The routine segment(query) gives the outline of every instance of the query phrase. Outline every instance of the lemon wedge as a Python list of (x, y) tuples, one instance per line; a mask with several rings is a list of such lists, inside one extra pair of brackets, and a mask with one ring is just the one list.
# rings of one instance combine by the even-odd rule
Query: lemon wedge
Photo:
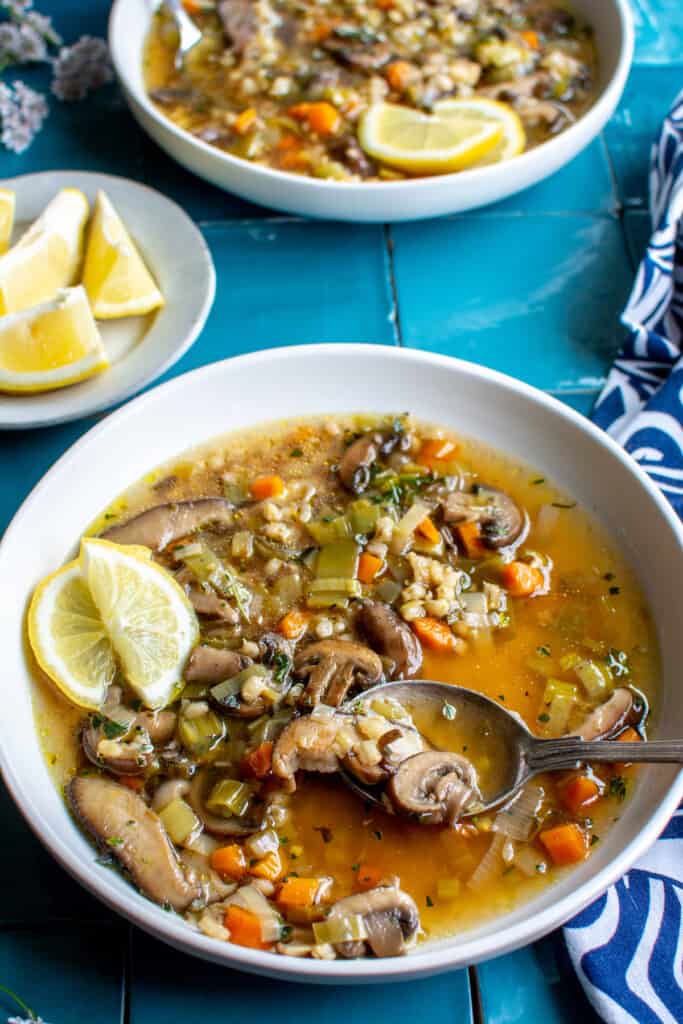
[(57, 389), (83, 380), (101, 371), (110, 365), (83, 286), (61, 290), (54, 299), (27, 310), (0, 318), (0, 391), (19, 393), (31, 393)]
[(67, 698), (80, 707), (96, 710), (105, 700), (107, 689), (116, 675), (116, 664), (112, 646), (100, 616), (81, 573), (79, 561), (75, 559), (41, 582), (33, 594), (28, 613), (28, 630), (31, 647), (40, 666)]
[(83, 279), (96, 319), (109, 319), (149, 313), (164, 304), (164, 299), (121, 219), (105, 193), (100, 191), (97, 196), (96, 205), (86, 250)]
[(465, 116), (474, 122), (478, 119), (484, 123), (499, 122), (503, 130), (502, 138), (477, 162), (477, 166), (497, 163), (511, 158), (523, 152), (526, 146), (526, 134), (521, 120), (515, 110), (508, 104), (482, 97), (473, 97), (465, 99), (444, 100), (434, 105), (434, 113), (439, 117), (445, 119), (453, 118), (457, 120)]
[(15, 207), (15, 194), (12, 190), (0, 189), (0, 255), (4, 254), (9, 247), (14, 223)]
[(384, 164), (411, 174), (422, 175), (437, 174), (463, 170), (483, 159), (503, 138), (503, 128), (499, 119), (471, 116), (464, 110), (459, 114), (449, 111), (448, 116), (440, 116), (437, 112), (428, 114), (408, 107), (385, 103), (372, 105), (363, 115), (359, 127), (359, 141), (364, 150), (373, 158)]
[(187, 658), (200, 637), (195, 613), (184, 592), (172, 576), (138, 549), (93, 538), (84, 538), (81, 545), (80, 562), (82, 574), (103, 623), (127, 682), (148, 708), (162, 708), (174, 699), (182, 686), (182, 674)]
[(15, 313), (29, 308), (53, 297), (59, 289), (66, 288), (76, 282), (82, 259), (83, 233), (89, 210), (88, 202), (83, 193), (75, 189), (63, 189), (58, 193), (19, 241), (0, 258), (0, 314)]

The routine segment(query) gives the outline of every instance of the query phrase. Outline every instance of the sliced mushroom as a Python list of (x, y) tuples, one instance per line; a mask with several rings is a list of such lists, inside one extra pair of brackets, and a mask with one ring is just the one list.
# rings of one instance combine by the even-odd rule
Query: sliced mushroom
[[(124, 708), (109, 710), (116, 717), (94, 718), (82, 729), (81, 739), (84, 752), (90, 761), (99, 767), (103, 767), (117, 775), (142, 775), (155, 758), (154, 745), (167, 743), (174, 735), (177, 719), (176, 713), (170, 711), (133, 713)], [(127, 733), (120, 735), (110, 735), (112, 730), (107, 728), (112, 724), (127, 729)]]
[(189, 659), (184, 672), (184, 679), (188, 682), (215, 684), (231, 678), (252, 663), (250, 658), (235, 651), (202, 645), (195, 648)]
[(338, 771), (340, 766), (339, 758), (334, 749), (342, 722), (348, 720), (347, 716), (334, 715), (322, 720), (316, 719), (309, 716), (296, 719), (289, 723), (275, 743), (272, 760), (272, 768), (274, 775), (286, 781), (291, 792), (295, 789), (295, 776), (298, 770), (323, 773), (332, 773)]
[(230, 504), (225, 500), (217, 498), (204, 498), (195, 500), (164, 504), (148, 509), (123, 523), (109, 528), (101, 534), (102, 538), (120, 544), (137, 544), (146, 546), (155, 551), (161, 551), (173, 541), (199, 530), (209, 525), (229, 525), (232, 520), (232, 512)]
[(396, 431), (385, 433), (374, 431), (362, 435), (347, 448), (340, 462), (338, 472), (340, 481), (347, 490), (355, 494), (360, 494), (365, 490), (370, 482), (371, 476), (370, 468), (380, 455), (387, 456), (398, 447), (404, 448), (410, 444), (410, 437), (402, 432)]
[(627, 724), (638, 720), (633, 694), (628, 688), (622, 687), (614, 690), (610, 698), (591, 712), (583, 724), (573, 735), (579, 736), (588, 741), (606, 738), (610, 737)]
[(294, 668), (297, 678), (308, 680), (303, 698), (305, 704), (314, 705), (322, 702), (336, 707), (342, 703), (351, 687), (368, 688), (381, 680), (383, 671), (382, 663), (378, 655), (365, 646), (353, 641), (337, 639), (328, 639), (311, 644), (301, 650), (295, 658)]
[(398, 956), (405, 954), (414, 942), (420, 925), (419, 915), (416, 904), (411, 897), (396, 886), (381, 886), (364, 893), (359, 893), (342, 899), (333, 905), (327, 920), (359, 914), (363, 919), (367, 933), (367, 940), (338, 943), (335, 947), (342, 956), (349, 958), (363, 956), (368, 945), (376, 957)]
[(175, 851), (159, 818), (136, 793), (104, 776), (75, 776), (66, 788), (67, 800), (75, 816), (82, 825), (108, 853), (112, 854), (129, 874), (141, 892), (156, 903), (168, 905), (181, 912), (200, 895), (199, 887), (185, 876)]
[(253, 0), (223, 0), (218, 5), (217, 11), (220, 19), (228, 42), (235, 53), (241, 56), (258, 31), (258, 21), (257, 6)]
[(480, 524), (482, 539), (488, 547), (496, 549), (507, 547), (521, 540), (528, 529), (528, 519), (511, 498), (499, 489), (477, 483), (470, 492), (456, 491), (449, 495), (444, 504), (444, 519), (448, 524), (466, 521), (475, 521)]
[(475, 769), (469, 760), (453, 752), (427, 750), (403, 760), (387, 786), (387, 793), (397, 813), (416, 816), (422, 824), (445, 824), (453, 826), (472, 801), (480, 799)]
[(392, 52), (388, 42), (380, 41), (371, 46), (365, 45), (352, 45), (350, 41), (339, 38), (329, 38), (322, 43), (323, 48), (329, 52), (333, 58), (346, 67), (368, 71), (376, 70), (384, 66), (390, 60)]
[(213, 590), (204, 589), (189, 569), (184, 568), (174, 575), (177, 582), (182, 586), (196, 613), (206, 618), (217, 619), (234, 625), (239, 622), (239, 613)]
[(206, 830), (213, 835), (222, 836), (240, 836), (249, 835), (259, 830), (262, 824), (262, 812), (258, 819), (233, 817), (227, 818), (212, 814), (206, 807), (205, 801), (211, 788), (212, 780), (210, 770), (204, 767), (197, 774), (192, 781), (187, 798), (190, 805)]
[(357, 619), (358, 626), (372, 648), (383, 658), (387, 659), (390, 663), (388, 678), (408, 678), (416, 675), (422, 665), (422, 648), (414, 633), (387, 604), (367, 601), (363, 605)]

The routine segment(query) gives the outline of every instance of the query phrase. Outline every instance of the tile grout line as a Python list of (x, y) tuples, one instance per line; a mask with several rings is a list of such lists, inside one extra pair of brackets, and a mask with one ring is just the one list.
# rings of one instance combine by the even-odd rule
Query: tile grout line
[(383, 235), (385, 243), (391, 300), (391, 318), (393, 327), (394, 339), (396, 345), (403, 348), (403, 343), (398, 295), (398, 290), (395, 272), (394, 253), (394, 242), (389, 224), (383, 224)]
[(603, 152), (607, 165), (613, 191), (614, 201), (613, 215), (619, 220), (622, 221), (624, 210), (624, 205), (621, 198), (619, 184), (614, 163), (612, 158), (607, 140), (605, 131), (603, 130), (599, 137)]
[(125, 940), (123, 948), (123, 961), (121, 1003), (121, 1024), (131, 1024), (131, 999), (132, 977), (132, 927), (128, 925), (125, 932)]
[(486, 1024), (486, 1018), (484, 1010), (481, 988), (477, 969), (475, 965), (470, 965), (467, 969), (468, 978), (470, 993), (472, 1017), (473, 1024)]

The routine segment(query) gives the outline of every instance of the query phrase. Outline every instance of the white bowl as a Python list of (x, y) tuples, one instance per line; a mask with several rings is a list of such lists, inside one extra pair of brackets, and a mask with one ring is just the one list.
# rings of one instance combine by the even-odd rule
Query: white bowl
[(657, 735), (668, 739), (683, 735), (683, 702), (679, 699), (683, 641), (679, 612), (683, 601), (682, 528), (669, 506), (636, 464), (608, 437), (567, 407), (523, 384), (482, 367), (417, 351), (358, 345), (321, 345), (266, 351), (210, 365), (163, 384), (114, 413), (90, 431), (57, 462), (20, 508), (0, 545), (0, 649), (3, 653), (0, 705), (12, 711), (0, 716), (0, 766), (10, 791), (35, 833), (69, 872), (106, 903), (148, 931), (179, 948), (217, 962), (278, 977), (321, 982), (355, 982), (417, 977), (493, 957), (535, 940), (578, 912), (625, 872), (657, 836), (683, 796), (683, 774), (666, 767), (645, 768), (619, 820), (586, 862), (524, 906), (449, 939), (427, 944), (405, 958), (329, 962), (294, 959), (246, 949), (207, 938), (145, 899), (117, 874), (96, 865), (93, 847), (75, 826), (49, 776), (39, 748), (31, 710), (30, 679), (24, 647), (24, 612), (37, 581), (70, 556), (84, 528), (115, 496), (149, 470), (190, 446), (224, 432), (274, 418), (329, 412), (407, 410), (480, 439), (530, 463), (540, 473), (556, 480), (585, 507), (594, 511), (621, 546), (639, 576), (657, 625), (665, 666)]
[(263, 167), (221, 151), (183, 131), (163, 115), (148, 98), (143, 80), (142, 56), (152, 11), (158, 4), (149, 0), (114, 0), (109, 23), (109, 44), (114, 66), (127, 102), (140, 125), (174, 159), (206, 180), (255, 203), (301, 215), (339, 220), (376, 222), (409, 220), (459, 212), (495, 202), (544, 179), (571, 160), (596, 137), (616, 108), (624, 87), (633, 55), (633, 24), (628, 0), (573, 0), (572, 7), (594, 27), (600, 63), (597, 100), (591, 109), (571, 127), (539, 147), (506, 163), (460, 173), (398, 182), (368, 183), (348, 183), (316, 179)]
[(171, 367), (196, 340), (208, 316), (215, 294), (215, 271), (210, 251), (199, 229), (178, 205), (153, 188), (122, 177), (82, 171), (46, 171), (3, 180), (0, 184), (16, 192), (15, 241), (61, 188), (76, 187), (86, 195), (93, 209), (98, 190), (105, 190), (132, 234), (165, 297), (165, 306), (153, 314), (98, 322), (99, 327), (111, 366), (104, 372), (75, 385), (47, 392), (21, 395), (0, 394), (0, 430), (26, 429), (61, 423), (105, 410), (131, 396)]

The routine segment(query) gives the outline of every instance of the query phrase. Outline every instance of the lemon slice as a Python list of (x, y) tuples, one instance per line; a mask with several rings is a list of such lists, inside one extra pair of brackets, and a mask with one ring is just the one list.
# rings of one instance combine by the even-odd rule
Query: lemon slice
[(15, 194), (12, 190), (0, 189), (0, 255), (4, 254), (9, 247), (14, 222), (15, 206)]
[(503, 128), (499, 119), (469, 116), (464, 110), (459, 116), (451, 111), (445, 118), (435, 113), (429, 114), (407, 107), (380, 102), (370, 107), (362, 117), (359, 128), (359, 141), (366, 152), (381, 163), (412, 174), (438, 174), (461, 170), (471, 166), (486, 156), (503, 138)]
[(89, 205), (83, 193), (75, 189), (62, 189), (13, 248), (0, 257), (0, 314), (19, 312), (54, 297), (57, 291), (76, 283), (82, 259), (84, 227), (89, 213)]
[(164, 299), (127, 230), (105, 193), (99, 191), (86, 251), (83, 279), (95, 316), (100, 319), (107, 319), (145, 314), (164, 305)]
[(39, 665), (69, 700), (81, 707), (92, 709), (100, 707), (105, 700), (106, 692), (116, 673), (116, 665), (113, 650), (102, 621), (81, 574), (80, 565), (76, 559), (42, 581), (35, 591), (29, 607), (28, 628), (30, 643)]
[(83, 287), (78, 286), (58, 293), (55, 299), (27, 310), (0, 318), (0, 391), (23, 393), (41, 392), (63, 387), (85, 379), (101, 371), (109, 365), (106, 353)]
[(182, 685), (182, 673), (187, 659), (200, 634), (195, 613), (184, 592), (171, 575), (137, 549), (93, 538), (84, 538), (81, 545), (80, 566), (95, 606), (99, 612), (126, 680), (147, 707), (155, 709), (163, 707), (174, 699)]
[(526, 136), (522, 122), (518, 115), (510, 105), (486, 98), (471, 97), (466, 99), (443, 100), (434, 105), (434, 112), (441, 118), (453, 118), (458, 119), (464, 116), (472, 120), (479, 119), (483, 122), (499, 121), (503, 129), (502, 139), (477, 162), (477, 166), (491, 164), (509, 159), (523, 152), (526, 146)]

